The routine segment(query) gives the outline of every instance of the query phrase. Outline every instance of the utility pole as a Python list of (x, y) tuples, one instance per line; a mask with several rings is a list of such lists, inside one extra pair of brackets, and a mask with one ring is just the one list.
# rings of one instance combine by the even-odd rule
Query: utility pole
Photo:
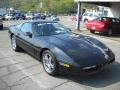
[(81, 11), (81, 2), (79, 0), (78, 4), (77, 17), (76, 29), (79, 31), (80, 31), (80, 23)]

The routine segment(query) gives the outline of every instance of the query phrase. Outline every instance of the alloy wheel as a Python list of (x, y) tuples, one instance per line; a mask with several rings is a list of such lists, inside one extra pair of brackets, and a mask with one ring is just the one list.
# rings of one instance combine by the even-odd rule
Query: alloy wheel
[(14, 34), (11, 39), (11, 44), (14, 51), (16, 48), (16, 40)]
[(48, 53), (43, 54), (43, 58), (42, 56), (43, 61), (43, 65), (46, 72), (50, 74), (53, 72), (54, 72), (55, 68), (55, 61), (52, 56)]

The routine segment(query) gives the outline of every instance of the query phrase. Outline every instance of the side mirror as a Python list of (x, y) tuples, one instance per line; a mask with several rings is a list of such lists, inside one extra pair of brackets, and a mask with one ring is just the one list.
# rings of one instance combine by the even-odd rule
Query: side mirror
[(32, 33), (30, 32), (26, 32), (26, 35), (30, 37), (31, 39), (32, 37)]

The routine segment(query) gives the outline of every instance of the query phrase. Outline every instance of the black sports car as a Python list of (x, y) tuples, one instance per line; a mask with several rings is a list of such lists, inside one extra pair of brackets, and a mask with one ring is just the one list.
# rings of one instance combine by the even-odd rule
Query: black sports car
[(29, 21), (15, 26), (11, 26), (9, 32), (10, 37), (13, 50), (18, 51), (22, 48), (30, 54), (39, 59), (42, 60), (42, 63), (45, 70), (48, 74), (52, 75), (56, 75), (58, 72), (58, 71), (62, 69), (66, 70), (72, 70), (72, 71), (76, 70), (86, 72), (98, 70), (113, 62), (115, 60), (115, 56), (111, 50), (109, 48), (99, 41), (95, 39), (90, 37), (72, 33), (71, 34), (70, 30), (57, 22), (47, 21)]

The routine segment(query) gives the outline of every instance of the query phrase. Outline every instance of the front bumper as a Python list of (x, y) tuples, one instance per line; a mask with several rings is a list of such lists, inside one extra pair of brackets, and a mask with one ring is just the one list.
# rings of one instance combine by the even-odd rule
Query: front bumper
[(79, 68), (71, 65), (70, 67), (67, 67), (60, 65), (59, 69), (61, 73), (62, 72), (72, 74), (80, 74), (84, 75), (85, 74), (89, 74), (96, 73), (103, 70), (107, 67), (116, 60), (114, 59), (112, 59), (106, 62), (101, 64), (88, 67)]

